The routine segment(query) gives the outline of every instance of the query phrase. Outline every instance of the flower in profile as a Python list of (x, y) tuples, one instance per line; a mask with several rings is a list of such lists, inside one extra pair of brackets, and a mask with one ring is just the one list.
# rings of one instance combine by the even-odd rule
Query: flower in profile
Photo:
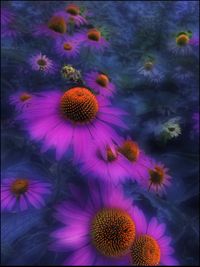
[(62, 77), (70, 81), (77, 82), (82, 82), (82, 79), (81, 72), (73, 67), (73, 66), (69, 64), (67, 66), (66, 64), (62, 67), (61, 72)]
[(182, 55), (182, 56), (190, 54), (192, 50), (192, 46), (191, 45), (190, 40), (192, 37), (192, 32), (190, 31), (180, 31), (175, 37), (173, 41), (172, 39), (169, 43), (169, 49), (173, 54), (178, 55)]
[(51, 193), (50, 188), (50, 184), (48, 183), (33, 179), (25, 177), (10, 177), (2, 180), (1, 189), (1, 208), (2, 210), (11, 211), (15, 211), (19, 210), (22, 211), (26, 210), (32, 206), (37, 209), (41, 208), (41, 207), (45, 206), (44, 196), (49, 194)]
[(67, 31), (67, 26), (64, 15), (58, 14), (54, 14), (49, 20), (46, 24), (38, 25), (35, 27), (34, 31), (34, 35), (39, 36), (44, 36), (54, 38), (59, 38), (64, 35)]
[(137, 143), (133, 141), (130, 138), (122, 141), (118, 148), (118, 152), (125, 158), (128, 163), (129, 167), (128, 166), (130, 176), (135, 180), (138, 181), (145, 175), (147, 170), (146, 167), (147, 156), (144, 153), (139, 147)]
[(113, 94), (115, 93), (116, 89), (115, 85), (111, 82), (110, 78), (105, 73), (97, 72), (94, 71), (89, 73), (85, 76), (85, 81), (88, 86), (92, 88), (97, 93), (103, 96), (109, 97), (114, 95)]
[(33, 56), (29, 59), (29, 64), (30, 62), (31, 68), (35, 71), (39, 71), (46, 74), (50, 74), (55, 73), (57, 68), (56, 67), (52, 60), (47, 57), (46, 55), (42, 55), (42, 53), (40, 53)]
[(148, 224), (142, 211), (136, 207), (134, 207), (133, 215), (133, 219), (136, 225), (136, 237), (130, 251), (131, 261), (132, 265), (137, 266), (175, 266), (179, 265), (176, 259), (172, 255), (174, 251), (170, 244), (171, 242), (171, 238), (165, 235), (166, 224), (159, 224), (156, 218), (154, 216)]
[(139, 63), (138, 68), (138, 73), (146, 78), (150, 81), (155, 83), (159, 83), (164, 77), (163, 71), (161, 70), (161, 66), (160, 62), (158, 62), (155, 58), (151, 56), (147, 56), (146, 58)]
[(193, 118), (192, 116), (194, 123), (194, 127), (193, 127), (196, 133), (199, 134), (199, 112), (196, 112), (193, 114)]
[(66, 14), (65, 18), (66, 16), (67, 23), (73, 23), (77, 26), (81, 26), (82, 25), (87, 24), (87, 19), (82, 16), (80, 7), (75, 4), (69, 4), (65, 9)]
[(91, 151), (88, 158), (85, 157), (83, 160), (83, 164), (80, 168), (82, 173), (85, 175), (89, 174), (100, 179), (112, 181), (112, 182), (117, 184), (119, 181), (124, 179), (130, 176), (129, 171), (129, 167), (130, 167), (126, 160), (117, 150), (117, 146), (113, 144), (111, 145), (110, 143), (110, 146), (106, 146), (101, 149), (96, 146), (95, 145), (91, 146)]
[(112, 107), (106, 99), (95, 95), (86, 87), (73, 87), (64, 92), (58, 91), (46, 91), (36, 96), (27, 110), (18, 116), (18, 118), (24, 121), (26, 127), (29, 132), (32, 139), (38, 141), (43, 139), (43, 151), (47, 150), (51, 147), (55, 147), (57, 159), (60, 159), (72, 144), (74, 151), (76, 160), (80, 160), (88, 153), (88, 149), (93, 141), (101, 147), (110, 144), (112, 140), (117, 142), (119, 138), (117, 132), (109, 125), (125, 128), (127, 128), (126, 124), (122, 121), (121, 116), (127, 114), (120, 109)]
[(78, 56), (80, 52), (80, 45), (71, 37), (66, 37), (58, 39), (55, 45), (55, 50), (60, 56), (68, 58), (74, 58)]
[(104, 37), (102, 35), (101, 31), (95, 28), (91, 28), (93, 29), (89, 29), (80, 33), (78, 33), (75, 35), (74, 36), (75, 39), (84, 46), (90, 48), (91, 50), (98, 51), (102, 51), (106, 48), (108, 47), (108, 43)]
[(181, 128), (177, 120), (175, 119), (177, 118), (172, 118), (174, 119), (171, 119), (163, 124), (161, 130), (161, 135), (164, 135), (165, 139), (170, 139), (178, 137), (181, 133)]
[(72, 251), (71, 255), (66, 259), (63, 265), (81, 265), (86, 266), (91, 265), (121, 265), (128, 264), (128, 257), (126, 256), (134, 240), (136, 231), (134, 222), (132, 219), (132, 201), (124, 198), (122, 190), (109, 184), (101, 185), (90, 183), (90, 189), (87, 200), (83, 197), (83, 193), (78, 191), (73, 190), (74, 193), (73, 200), (65, 202), (56, 207), (55, 218), (65, 226), (55, 231), (51, 234), (52, 242), (50, 249), (57, 252), (62, 251), (66, 251), (70, 248)]
[(30, 105), (31, 101), (34, 96), (31, 94), (27, 92), (23, 91), (19, 92), (18, 92), (10, 96), (10, 104), (15, 106), (15, 107), (17, 111), (21, 111), (22, 109), (26, 108)]
[(146, 175), (143, 175), (142, 179), (140, 181), (141, 184), (150, 191), (151, 191), (158, 194), (159, 195), (166, 194), (166, 190), (165, 189), (171, 185), (171, 181), (172, 177), (168, 174), (169, 169), (165, 167), (162, 163), (158, 163), (152, 159), (148, 159), (150, 160), (146, 160), (145, 164), (147, 169)]

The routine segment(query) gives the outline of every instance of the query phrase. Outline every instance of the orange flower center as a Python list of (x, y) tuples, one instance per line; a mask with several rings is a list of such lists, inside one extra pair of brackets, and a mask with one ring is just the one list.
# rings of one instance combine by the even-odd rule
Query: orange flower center
[(80, 14), (80, 8), (77, 6), (73, 4), (69, 5), (66, 9), (66, 12), (70, 14), (75, 16)]
[(94, 29), (90, 29), (87, 34), (88, 38), (89, 39), (93, 41), (99, 41), (101, 37), (101, 34), (98, 30)]
[(65, 51), (66, 50), (68, 51), (72, 50), (72, 45), (71, 45), (68, 43), (64, 43), (63, 47)]
[(20, 195), (25, 193), (26, 192), (27, 192), (29, 184), (29, 181), (26, 179), (17, 179), (12, 183), (11, 188), (11, 192), (15, 194), (16, 196), (20, 196)]
[(130, 216), (127, 212), (117, 208), (104, 208), (97, 213), (94, 218), (92, 222), (91, 232), (92, 236), (92, 241), (97, 250), (102, 254), (106, 256), (112, 257), (121, 256), (127, 253), (133, 242), (135, 237), (135, 225)]
[(109, 81), (109, 79), (107, 75), (103, 74), (99, 74), (96, 80), (97, 83), (103, 87), (106, 87), (108, 85)]
[(99, 105), (98, 107), (98, 102), (94, 94), (84, 87), (74, 87), (65, 92), (61, 98), (60, 106), (61, 112), (61, 113), (65, 118), (70, 120), (73, 122), (82, 123), (86, 123), (90, 122), (95, 118), (98, 111)]
[(66, 33), (67, 29), (67, 26), (65, 21), (63, 17), (59, 16), (53, 16), (48, 23), (48, 25), (49, 29), (50, 29), (58, 33), (62, 33), (60, 34)]
[(126, 157), (129, 161), (133, 162), (137, 160), (139, 156), (140, 151), (138, 146), (137, 143), (127, 140), (129, 141), (125, 141), (122, 146), (118, 148), (118, 151)]
[(24, 93), (20, 95), (20, 100), (23, 102), (31, 98), (31, 95), (27, 93)]
[(113, 153), (113, 150), (112, 152), (111, 148), (108, 147), (106, 151), (107, 153), (107, 161), (110, 162), (114, 161), (117, 157), (117, 154)]
[(153, 69), (154, 65), (153, 62), (149, 61), (145, 62), (144, 66), (145, 70), (149, 70), (149, 71)]
[(156, 185), (161, 185), (164, 179), (164, 177), (165, 173), (163, 168), (159, 166), (155, 166), (155, 168), (154, 169), (150, 169), (149, 171), (150, 177), (150, 183)]
[(131, 252), (132, 264), (136, 266), (157, 266), (160, 262), (160, 249), (158, 244), (156, 240), (150, 236), (148, 235), (142, 235), (135, 240), (131, 249)]
[(189, 40), (189, 38), (187, 34), (183, 33), (184, 34), (180, 34), (180, 35), (176, 37), (176, 41), (177, 45), (182, 46), (184, 46), (188, 44)]

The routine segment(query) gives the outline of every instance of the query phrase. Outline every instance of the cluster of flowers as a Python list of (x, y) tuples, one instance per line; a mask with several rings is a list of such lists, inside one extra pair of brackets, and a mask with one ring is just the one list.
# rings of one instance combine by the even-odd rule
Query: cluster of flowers
[[(136, 142), (129, 137), (124, 138), (119, 135), (115, 128), (128, 129), (122, 117), (128, 114), (119, 108), (113, 107), (111, 99), (116, 92), (116, 87), (107, 74), (95, 70), (85, 75), (83, 84), (72, 87), (63, 92), (59, 89), (37, 93), (18, 92), (10, 97), (10, 103), (14, 105), (18, 113), (16, 119), (22, 121), (32, 140), (41, 141), (42, 145), (42, 153), (53, 147), (56, 152), (56, 159), (59, 160), (65, 156), (69, 150), (73, 151), (74, 164), (78, 164), (83, 175), (89, 174), (91, 179), (89, 183), (89, 197), (85, 200), (78, 188), (73, 188), (72, 192), (74, 199), (57, 206), (55, 216), (57, 220), (65, 224), (65, 227), (53, 232), (51, 236), (54, 240), (50, 248), (57, 251), (73, 250), (72, 256), (68, 257), (64, 264), (69, 265), (133, 264), (138, 266), (171, 265), (178, 265), (177, 261), (172, 257), (173, 251), (170, 245), (171, 239), (165, 235), (165, 224), (159, 224), (156, 218), (152, 218), (148, 224), (142, 211), (132, 204), (130, 200), (124, 198), (120, 183), (127, 178), (132, 179), (145, 188), (158, 194), (162, 195), (171, 182), (171, 177), (168, 173), (168, 169), (162, 164), (155, 161), (145, 154)], [(88, 47), (92, 49), (101, 51), (109, 45), (99, 30), (95, 28), (88, 28), (70, 35), (67, 30), (72, 23), (76, 27), (88, 26), (88, 22), (77, 5), (71, 4), (66, 7), (65, 11), (56, 12), (45, 25), (36, 26), (34, 34), (52, 38), (55, 43), (56, 50), (60, 55), (69, 58), (78, 56), (82, 47)], [(8, 177), (2, 181), (1, 194), (1, 206), (4, 211), (27, 210), (31, 205), (36, 208), (40, 208), (45, 205), (44, 196), (51, 194), (51, 187), (48, 183), (30, 178), (19, 177)], [(55, 69), (53, 62), (47, 56), (40, 54), (30, 58), (30, 63), (33, 69), (43, 71), (47, 73), (53, 73)], [(175, 44), (182, 47), (189, 43), (187, 34), (181, 33), (177, 38)], [(146, 70), (152, 70), (153, 63), (150, 57), (145, 64)]]

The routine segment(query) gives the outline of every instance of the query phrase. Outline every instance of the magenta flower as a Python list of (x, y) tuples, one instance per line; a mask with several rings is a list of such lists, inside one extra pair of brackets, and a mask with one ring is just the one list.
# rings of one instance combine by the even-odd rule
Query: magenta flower
[(87, 20), (81, 15), (81, 11), (79, 7), (77, 5), (73, 4), (69, 4), (65, 9), (66, 10), (63, 12), (58, 12), (58, 14), (62, 14), (65, 18), (67, 23), (73, 23), (77, 26), (80, 27), (81, 25), (88, 24)]
[(87, 198), (83, 198), (83, 192), (73, 187), (73, 199), (65, 202), (56, 207), (55, 218), (64, 225), (63, 226), (51, 234), (52, 242), (50, 249), (58, 252), (71, 250), (71, 254), (62, 265), (86, 266), (103, 265), (122, 265), (120, 266), (128, 265), (129, 258), (126, 256), (135, 238), (135, 225), (132, 219), (132, 213), (133, 209), (132, 205), (132, 201), (124, 198), (122, 190), (119, 188), (111, 186), (111, 184), (103, 184), (101, 187), (90, 183), (90, 190)]
[(111, 82), (109, 78), (106, 74), (99, 72), (89, 72), (85, 77), (85, 81), (88, 86), (92, 88), (97, 93), (103, 96), (108, 97), (113, 96), (114, 92), (115, 94), (116, 89), (115, 85)]
[(149, 161), (147, 157), (146, 159), (145, 166), (147, 167), (147, 171), (142, 177), (139, 181), (139, 183), (150, 191), (151, 191), (160, 195), (165, 194), (166, 194), (166, 190), (165, 189), (171, 185), (171, 181), (172, 177), (169, 175), (168, 174), (168, 170), (170, 170), (163, 165), (163, 164), (155, 162), (154, 160), (149, 158)]
[(81, 166), (81, 170), (84, 175), (88, 174), (92, 176), (100, 178), (104, 180), (109, 180), (117, 184), (119, 181), (124, 179), (130, 176), (130, 166), (126, 159), (117, 151), (117, 147), (113, 144), (114, 145), (107, 146), (100, 149), (96, 146), (91, 146), (91, 151), (88, 158), (84, 158), (83, 161), (83, 165)]
[(50, 188), (50, 184), (36, 180), (28, 179), (30, 178), (26, 178), (10, 177), (12, 178), (7, 178), (2, 180), (1, 189), (1, 209), (5, 211), (15, 211), (19, 210), (22, 211), (26, 210), (31, 206), (32, 206), (37, 209), (41, 208), (41, 207), (45, 206), (44, 196), (51, 193)]
[(80, 45), (71, 37), (66, 36), (63, 38), (58, 39), (55, 45), (55, 49), (58, 54), (63, 57), (70, 58), (74, 58), (78, 56), (80, 52)]
[(193, 118), (192, 116), (194, 122), (194, 126), (193, 127), (196, 133), (199, 134), (199, 112), (197, 112), (193, 114)]
[(144, 153), (139, 147), (137, 143), (133, 141), (129, 138), (129, 139), (121, 141), (121, 142), (118, 148), (118, 152), (126, 159), (127, 163), (127, 167), (129, 170), (129, 176), (134, 180), (135, 180), (140, 183), (140, 180), (146, 175), (147, 171), (147, 167), (146, 167), (148, 160), (147, 156)]
[(58, 14), (54, 14), (46, 24), (38, 25), (34, 28), (34, 33), (32, 33), (36, 36), (41, 36), (50, 37), (55, 39), (59, 38), (64, 35), (67, 31), (67, 26), (64, 15)]
[(165, 231), (166, 227), (165, 224), (159, 224), (156, 218), (154, 216), (148, 224), (142, 211), (135, 207), (134, 208), (133, 217), (136, 227), (136, 238), (131, 248), (131, 253), (130, 251), (131, 257), (132, 265), (139, 266), (155, 266), (159, 265), (170, 266), (176, 266), (180, 264), (177, 261), (172, 255), (174, 251), (170, 244), (171, 242), (171, 238), (165, 235)]
[(10, 104), (15, 106), (16, 110), (19, 111), (23, 110), (23, 109), (28, 107), (29, 106), (31, 102), (34, 97), (33, 95), (27, 92), (21, 91), (16, 93), (11, 96), (10, 95), (9, 101), (10, 99)]
[(33, 56), (29, 59), (29, 63), (34, 71), (40, 71), (46, 74), (51, 74), (55, 73), (57, 69), (55, 63), (45, 55), (43, 55), (40, 53)]
[(100, 31), (94, 28), (92, 29), (84, 30), (83, 32), (75, 34), (74, 37), (77, 41), (79, 43), (80, 43), (84, 46), (89, 48), (90, 49), (94, 51), (98, 51), (102, 52), (104, 49), (108, 47), (108, 43), (104, 37), (102, 35)]
[(87, 155), (92, 142), (101, 147), (110, 144), (113, 140), (117, 142), (119, 138), (116, 132), (111, 128), (110, 124), (118, 127), (127, 128), (125, 124), (121, 121), (121, 116), (127, 114), (119, 109), (111, 107), (110, 103), (105, 98), (97, 97), (88, 89), (84, 87), (74, 87), (65, 92), (55, 91), (50, 91), (42, 93), (32, 101), (31, 106), (26, 111), (19, 115), (19, 119), (23, 120), (28, 131), (32, 139), (37, 141), (42, 140), (43, 142), (43, 151), (45, 151), (52, 147), (56, 148), (56, 158), (60, 159), (72, 144), (74, 151), (75, 160), (78, 161)]

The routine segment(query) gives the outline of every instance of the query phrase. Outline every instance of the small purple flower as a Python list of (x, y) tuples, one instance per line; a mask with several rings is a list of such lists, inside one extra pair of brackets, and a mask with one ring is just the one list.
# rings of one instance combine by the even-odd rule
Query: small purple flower
[(13, 22), (15, 17), (14, 15), (11, 11), (4, 7), (1, 7), (1, 26), (4, 26), (9, 24)]
[(162, 163), (158, 163), (154, 160), (146, 157), (145, 166), (147, 169), (148, 170), (144, 173), (139, 181), (143, 187), (144, 187), (150, 191), (151, 191), (158, 194), (159, 195), (166, 194), (166, 187), (168, 187), (171, 185), (171, 181), (172, 177), (168, 174), (169, 169), (165, 167)]
[(84, 46), (89, 48), (94, 51), (101, 51), (101, 52), (106, 48), (107, 48), (109, 44), (108, 43), (104, 37), (102, 35), (100, 31), (94, 28), (93, 29), (83, 30), (85, 31), (75, 34), (74, 37), (75, 39)]
[[(164, 224), (159, 224), (156, 218), (154, 216), (148, 224), (142, 211), (136, 207), (134, 207), (133, 215), (133, 219), (136, 225), (136, 238), (130, 250), (131, 260), (133, 265), (142, 266), (158, 266), (156, 265), (163, 266), (176, 266), (180, 264), (178, 262), (172, 255), (174, 251), (170, 244), (172, 239), (165, 235), (166, 225)], [(151, 254), (148, 252), (151, 251)]]
[(88, 175), (100, 178), (104, 181), (111, 181), (116, 184), (130, 176), (130, 166), (126, 159), (117, 151), (117, 146), (113, 144), (114, 145), (107, 146), (101, 149), (100, 149), (96, 146), (91, 146), (91, 151), (88, 158), (84, 158), (82, 166), (80, 167), (81, 171), (84, 175), (88, 174)]
[(55, 65), (52, 60), (47, 57), (46, 55), (43, 55), (40, 53), (33, 56), (29, 59), (29, 64), (30, 62), (31, 68), (35, 71), (40, 71), (46, 74), (51, 74), (55, 73), (57, 69)]
[(134, 240), (135, 234), (135, 225), (132, 219), (132, 213), (133, 209), (132, 204), (132, 200), (124, 198), (122, 188), (115, 187), (108, 183), (101, 184), (90, 182), (88, 197), (86, 198), (79, 188), (71, 187), (73, 194), (73, 198), (57, 206), (55, 216), (56, 219), (64, 225), (51, 234), (52, 239), (52, 243), (48, 249), (58, 252), (67, 251), (69, 248), (72, 252), (66, 259), (62, 265), (87, 266), (101, 265), (105, 266), (110, 265), (119, 266), (129, 265), (129, 260), (128, 255), (129, 249)]
[(171, 52), (176, 55), (179, 55), (184, 56), (188, 55), (192, 53), (192, 46), (190, 42), (191, 36), (191, 34), (187, 32), (181, 31), (176, 36), (176, 37), (168, 42), (168, 47)]
[(34, 30), (33, 34), (36, 36), (41, 36), (50, 37), (55, 39), (59, 38), (65, 34), (67, 30), (67, 26), (64, 15), (58, 14), (54, 14), (46, 24), (38, 25), (34, 28)]
[(86, 84), (91, 88), (97, 93), (103, 96), (107, 97), (111, 97), (116, 92), (116, 88), (114, 84), (110, 81), (109, 77), (105, 74), (100, 72), (96, 72), (94, 71), (87, 74), (86, 73), (85, 80)]
[(69, 4), (65, 9), (65, 11), (64, 12), (60, 12), (57, 14), (62, 14), (65, 18), (67, 23), (73, 23), (77, 26), (80, 27), (81, 25), (88, 24), (87, 20), (81, 15), (81, 11), (79, 7), (77, 5), (73, 4)]
[(19, 92), (18, 92), (12, 95), (9, 100), (10, 100), (10, 104), (15, 106), (15, 107), (17, 111), (21, 111), (22, 109), (26, 108), (30, 105), (31, 101), (32, 100), (34, 96), (31, 94), (27, 92), (21, 91)]
[(194, 126), (193, 127), (196, 133), (199, 134), (199, 112), (197, 112), (193, 114), (193, 118), (192, 116), (194, 122)]
[(57, 91), (46, 91), (40, 94), (31, 102), (31, 106), (19, 115), (17, 118), (25, 122), (25, 126), (33, 140), (43, 140), (43, 151), (45, 151), (52, 147), (56, 148), (56, 158), (60, 159), (72, 145), (74, 152), (75, 161), (78, 161), (87, 155), (92, 142), (101, 147), (109, 144), (113, 141), (117, 142), (119, 138), (117, 133), (111, 126), (127, 128), (126, 124), (122, 121), (121, 116), (125, 115), (126, 113), (120, 109), (112, 107), (109, 101), (99, 96), (95, 96), (90, 90), (84, 87), (73, 87), (65, 92)]
[(14, 38), (16, 37), (18, 33), (15, 27), (15, 17), (13, 13), (6, 8), (2, 7), (1, 8), (1, 37), (4, 38)]
[(74, 39), (74, 38), (66, 36), (66, 37), (58, 39), (55, 45), (55, 49), (58, 54), (64, 57), (69, 58), (74, 58), (78, 56), (80, 52), (80, 46)]
[(15, 177), (7, 178), (2, 180), (1, 189), (1, 209), (4, 211), (15, 211), (19, 210), (22, 211), (26, 210), (32, 206), (37, 209), (41, 208), (41, 207), (45, 206), (44, 196), (51, 193), (50, 188), (50, 184), (36, 180), (27, 178)]

